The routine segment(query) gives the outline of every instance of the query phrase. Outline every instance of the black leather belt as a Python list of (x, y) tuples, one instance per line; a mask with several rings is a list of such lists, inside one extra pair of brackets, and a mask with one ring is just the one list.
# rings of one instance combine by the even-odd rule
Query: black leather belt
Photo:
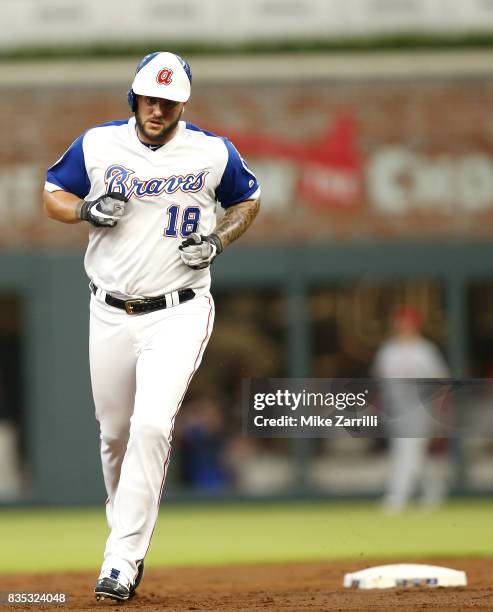
[[(146, 313), (161, 309), (168, 308), (167, 297), (171, 301), (171, 294), (149, 298), (122, 300), (114, 297), (106, 293), (104, 300), (109, 305), (124, 310), (130, 315), (135, 314)], [(194, 298), (196, 293), (191, 289), (184, 289), (177, 292), (180, 304)], [(98, 288), (91, 280), (90, 287), (93, 294), (97, 294)]]

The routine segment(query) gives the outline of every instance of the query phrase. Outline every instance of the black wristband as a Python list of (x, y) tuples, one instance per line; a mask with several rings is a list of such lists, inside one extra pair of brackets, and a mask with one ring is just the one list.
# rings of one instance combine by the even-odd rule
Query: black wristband
[(81, 201), (77, 203), (77, 210), (78, 218), (85, 221), (88, 221), (88, 216), (87, 212), (88, 204), (85, 200), (81, 200)]
[(224, 249), (221, 241), (218, 235), (214, 233), (213, 233), (204, 237), (208, 242), (213, 243), (216, 247), (216, 255), (219, 255)]

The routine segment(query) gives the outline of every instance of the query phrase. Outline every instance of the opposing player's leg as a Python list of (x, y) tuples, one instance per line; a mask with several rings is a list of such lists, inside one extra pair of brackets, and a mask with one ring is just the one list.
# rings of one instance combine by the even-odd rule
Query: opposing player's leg
[(159, 502), (170, 457), (171, 439), (174, 421), (193, 375), (199, 366), (212, 330), (214, 315), (213, 303), (211, 296), (203, 296), (167, 310), (147, 314), (132, 320), (139, 329), (140, 344), (137, 365), (135, 408), (131, 421), (130, 434), (113, 508), (113, 527), (106, 547), (103, 573), (115, 568), (132, 583), (137, 573), (137, 562), (145, 557), (157, 518)]
[(447, 466), (443, 465), (439, 457), (435, 457), (427, 453), (421, 476), (421, 488), (419, 502), (422, 507), (426, 509), (431, 509), (443, 503), (447, 495), (448, 483), (448, 470), (444, 470)]
[(389, 450), (390, 472), (384, 502), (384, 509), (389, 513), (402, 511), (407, 505), (416, 491), (424, 465), (428, 440), (425, 438), (391, 438)]
[(108, 523), (111, 528), (113, 504), (120, 476), (120, 471), (128, 440), (130, 427), (130, 419), (133, 412), (135, 393), (135, 369), (137, 358), (136, 347), (132, 341), (128, 325), (128, 315), (123, 311), (119, 311), (101, 302), (99, 298), (93, 297), (91, 301), (90, 338), (89, 342), (91, 379), (97, 419), (100, 425), (100, 448), (103, 474), (108, 498), (106, 508)]

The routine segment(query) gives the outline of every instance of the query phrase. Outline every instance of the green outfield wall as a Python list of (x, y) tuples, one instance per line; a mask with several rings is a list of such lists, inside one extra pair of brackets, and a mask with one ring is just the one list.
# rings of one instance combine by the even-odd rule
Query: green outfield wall
[[(105, 499), (98, 454), (98, 434), (90, 388), (88, 361), (88, 306), (89, 294), (80, 251), (69, 254), (31, 252), (3, 254), (0, 258), (0, 293), (16, 293), (21, 297), (24, 323), (22, 330), (22, 362), (25, 402), (26, 449), (32, 486), (23, 501), (29, 503), (63, 503), (72, 504), (99, 503)], [(448, 338), (446, 353), (455, 377), (468, 376), (467, 321), (465, 287), (472, 280), (493, 278), (493, 246), (489, 243), (465, 243), (452, 241), (440, 244), (403, 244), (342, 246), (290, 248), (242, 248), (235, 246), (213, 266), (213, 290), (234, 292), (249, 286), (259, 292), (258, 309), (262, 309), (262, 290), (279, 290), (286, 300), (287, 359), (289, 376), (307, 375), (311, 348), (305, 299), (309, 290), (333, 283), (365, 279), (369, 282), (410, 278), (438, 280), (445, 291)], [(295, 446), (300, 468), (298, 482), (292, 494), (311, 494), (305, 482), (306, 461), (311, 446), (301, 439)], [(459, 443), (455, 443), (456, 491), (467, 490)], [(171, 482), (167, 493), (168, 497), (181, 495)]]

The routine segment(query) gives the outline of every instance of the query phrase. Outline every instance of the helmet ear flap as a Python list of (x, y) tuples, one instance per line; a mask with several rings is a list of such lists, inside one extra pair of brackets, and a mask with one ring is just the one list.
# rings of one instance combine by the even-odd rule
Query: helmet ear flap
[(130, 89), (127, 94), (127, 100), (130, 107), (133, 112), (136, 112), (137, 108), (137, 101), (136, 96), (132, 89)]
[[(136, 74), (155, 57), (161, 52), (154, 52), (147, 55), (138, 63), (135, 74)], [(127, 100), (130, 107), (133, 112), (136, 112), (137, 108), (137, 101), (136, 96), (132, 89), (130, 89), (127, 94)]]

